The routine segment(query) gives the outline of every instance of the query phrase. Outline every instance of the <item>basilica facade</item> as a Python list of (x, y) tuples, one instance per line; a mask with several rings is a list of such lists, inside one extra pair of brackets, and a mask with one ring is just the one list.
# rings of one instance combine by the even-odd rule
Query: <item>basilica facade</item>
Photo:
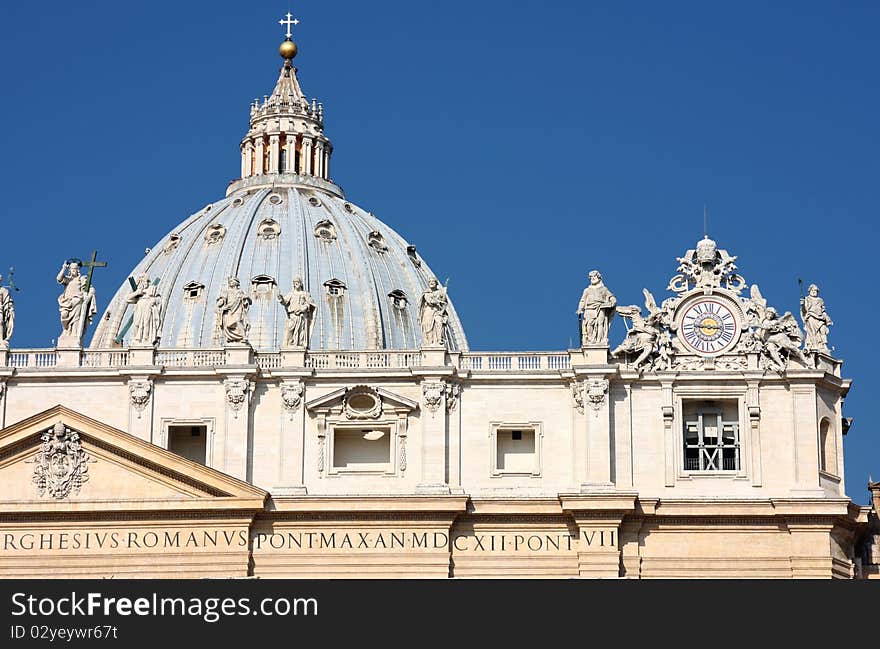
[[(844, 493), (844, 399), (851, 385), (827, 344), (833, 324), (817, 286), (809, 286), (798, 313), (780, 313), (747, 274), (748, 265), (707, 237), (670, 255), (670, 278), (665, 295), (618, 296), (599, 270), (591, 272), (578, 307), (582, 338), (576, 350), (473, 353), (449, 296), (416, 248), (371, 213), (348, 200), (330, 175), (333, 146), (324, 131), (323, 105), (306, 98), (297, 79), (288, 13), (280, 74), (272, 94), (250, 106), (250, 126), (240, 143), (240, 178), (229, 184), (224, 198), (193, 213), (154, 245), (113, 296), (102, 296), (91, 283), (96, 260), (69, 259), (57, 272), (60, 338), (52, 350), (14, 347), (15, 307), (9, 290), (0, 287), (0, 571), (3, 577), (655, 577), (860, 578), (876, 575), (878, 529), (870, 508), (856, 505)], [(608, 340), (613, 317), (628, 323), (624, 340)]]

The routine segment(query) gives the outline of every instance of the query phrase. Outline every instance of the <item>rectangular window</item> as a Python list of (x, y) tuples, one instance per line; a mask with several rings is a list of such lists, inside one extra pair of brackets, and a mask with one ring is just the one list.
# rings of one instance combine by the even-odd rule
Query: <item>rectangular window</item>
[(332, 466), (335, 471), (389, 471), (391, 464), (391, 432), (389, 428), (334, 428)]
[(737, 401), (720, 401), (714, 402), (696, 401), (692, 402), (684, 401), (683, 406), (684, 429), (683, 433), (684, 471), (740, 471), (740, 434)]
[(541, 471), (541, 435), (540, 424), (530, 423), (528, 424), (493, 424), (491, 444), (492, 456), (491, 473), (496, 476), (507, 475), (539, 475)]
[(207, 426), (203, 425), (173, 425), (168, 427), (168, 450), (186, 458), (204, 465), (206, 460)]

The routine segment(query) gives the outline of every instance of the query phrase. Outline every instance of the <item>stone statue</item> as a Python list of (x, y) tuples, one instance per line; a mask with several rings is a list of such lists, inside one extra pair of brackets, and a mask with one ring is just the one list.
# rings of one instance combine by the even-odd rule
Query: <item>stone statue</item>
[(616, 298), (603, 283), (601, 273), (597, 270), (592, 270), (589, 274), (590, 285), (584, 290), (578, 306), (577, 314), (582, 317), (581, 322), (581, 337), (583, 346), (591, 344), (607, 345), (609, 326), (615, 312)]
[(234, 277), (228, 277), (228, 288), (222, 291), (217, 300), (217, 318), (226, 343), (232, 343), (247, 342), (250, 326), (248, 315), (248, 310), (252, 302), (251, 298), (240, 288), (239, 280)]
[(830, 326), (834, 324), (826, 312), (824, 300), (819, 297), (819, 290), (816, 284), (811, 284), (808, 289), (808, 296), (800, 299), (801, 316), (806, 334), (805, 351), (816, 351), (829, 352), (827, 338)]
[(126, 296), (126, 301), (134, 305), (131, 342), (136, 345), (154, 345), (159, 338), (161, 323), (161, 297), (158, 292), (158, 286), (151, 283), (149, 276), (144, 274), (139, 277), (136, 289)]
[[(10, 292), (7, 287), (0, 285), (0, 348), (8, 348), (8, 342), (13, 333), (14, 327), (14, 315), (15, 317), (14, 302)], [(0, 274), (0, 284), (4, 278)]]
[(446, 292), (434, 277), (428, 282), (428, 287), (423, 293), (420, 301), (419, 314), (424, 346), (446, 346), (446, 329), (448, 321), (447, 307), (448, 303)]
[(56, 278), (57, 282), (65, 287), (64, 291), (58, 299), (59, 310), (62, 327), (62, 332), (59, 338), (59, 344), (73, 344), (77, 346), (81, 345), (83, 333), (97, 311), (94, 286), (87, 287), (88, 279), (80, 273), (79, 262), (71, 260), (65, 262)]
[(301, 277), (294, 277), (292, 285), (292, 290), (286, 295), (279, 294), (277, 299), (286, 310), (287, 318), (284, 341), (285, 346), (293, 347), (308, 348), (315, 320), (316, 304), (308, 291), (304, 290), (303, 283)]
[[(785, 370), (787, 357), (795, 356), (806, 368), (812, 366), (801, 350), (800, 346), (803, 336), (793, 315), (787, 311), (781, 318), (773, 307), (767, 307), (762, 321), (758, 329), (758, 334), (763, 346), (763, 351), (769, 359), (772, 367), (780, 373)], [(786, 358), (781, 355), (785, 354)]]
[(656, 301), (647, 289), (642, 289), (646, 299), (646, 307), (649, 312), (648, 316), (642, 316), (640, 307), (635, 305), (630, 306), (616, 307), (616, 312), (632, 321), (632, 328), (628, 330), (627, 335), (623, 342), (611, 352), (611, 356), (616, 358), (623, 354), (639, 353), (632, 366), (637, 370), (651, 361), (651, 357), (658, 349), (658, 342), (664, 326), (664, 311), (656, 305)]

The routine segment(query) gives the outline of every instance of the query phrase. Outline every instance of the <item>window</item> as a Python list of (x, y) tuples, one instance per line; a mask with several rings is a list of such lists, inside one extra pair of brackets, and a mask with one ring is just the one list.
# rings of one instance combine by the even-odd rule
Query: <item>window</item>
[(683, 402), (684, 428), (684, 471), (740, 471), (740, 435), (737, 402)]
[(338, 279), (331, 279), (324, 283), (324, 286), (328, 295), (334, 297), (339, 297), (343, 296), (346, 289), (346, 285)]
[(833, 475), (837, 475), (837, 464), (836, 441), (831, 422), (828, 418), (823, 418), (820, 424), (819, 446), (820, 458), (820, 469), (825, 472)]
[(388, 472), (391, 467), (391, 429), (384, 427), (366, 427), (362, 428), (335, 428), (333, 434), (333, 446), (332, 467), (335, 472), (357, 471), (372, 472)]
[(260, 222), (257, 229), (257, 236), (264, 240), (275, 240), (280, 234), (281, 228), (278, 222), (271, 218), (267, 218)]
[(213, 245), (222, 241), (226, 233), (226, 228), (221, 224), (213, 224), (206, 229), (204, 238), (207, 245)]
[(417, 268), (421, 266), (421, 262), (418, 256), (416, 246), (412, 245), (408, 245), (406, 250), (408, 256), (412, 262)]
[(254, 299), (261, 301), (269, 301), (274, 294), (276, 284), (276, 280), (272, 277), (268, 275), (257, 275), (251, 279), (252, 292)]
[(321, 220), (315, 227), (314, 234), (320, 241), (327, 242), (333, 242), (337, 237), (335, 227), (329, 220)]
[(404, 310), (407, 306), (408, 301), (405, 294), (402, 290), (396, 289), (388, 294), (388, 296), (391, 300), (394, 307), (399, 310)]
[(206, 464), (207, 426), (203, 425), (173, 425), (168, 427), (168, 450), (200, 464)]
[(368, 236), (368, 245), (375, 250), (379, 252), (385, 252), (388, 248), (381, 233), (378, 231), (371, 231)]
[(184, 299), (187, 301), (194, 301), (199, 299), (203, 294), (205, 287), (204, 285), (198, 282), (193, 281), (188, 283), (183, 287), (184, 291)]
[(541, 475), (541, 460), (540, 445), (541, 435), (540, 424), (534, 423), (526, 424), (493, 424), (491, 470), (493, 476), (513, 475), (530, 476)]
[(177, 248), (180, 243), (182, 239), (181, 235), (176, 233), (172, 233), (169, 237), (168, 241), (163, 249), (163, 253), (169, 254)]

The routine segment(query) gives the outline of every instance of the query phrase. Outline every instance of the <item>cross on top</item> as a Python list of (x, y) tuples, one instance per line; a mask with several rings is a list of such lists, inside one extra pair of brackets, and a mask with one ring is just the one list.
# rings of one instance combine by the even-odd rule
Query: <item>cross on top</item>
[(287, 12), (286, 16), (286, 20), (280, 20), (279, 23), (281, 25), (286, 25), (286, 35), (287, 39), (290, 39), (292, 35), (291, 30), (291, 26), (298, 25), (300, 21), (292, 16), (291, 12)]
[(86, 281), (85, 291), (88, 291), (91, 286), (93, 273), (95, 268), (103, 268), (108, 266), (107, 262), (101, 261), (97, 261), (97, 251), (93, 251), (91, 255), (91, 259), (87, 261), (81, 261), (79, 265), (88, 268), (87, 283)]

